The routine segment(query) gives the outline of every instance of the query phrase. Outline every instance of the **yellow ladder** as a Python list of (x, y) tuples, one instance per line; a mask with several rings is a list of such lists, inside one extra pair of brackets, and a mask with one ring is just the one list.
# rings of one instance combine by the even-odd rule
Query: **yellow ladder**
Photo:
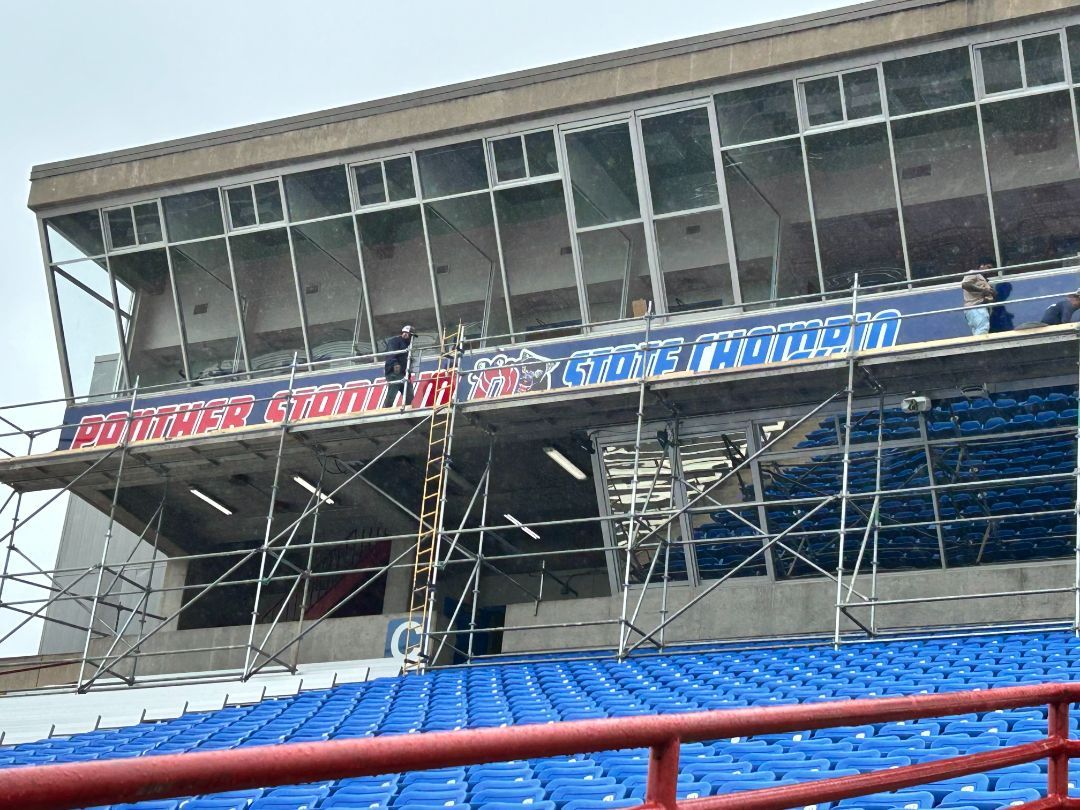
[(428, 663), (433, 608), (446, 488), (446, 464), (451, 448), (462, 337), (462, 328), (460, 324), (456, 329), (443, 334), (441, 343), (438, 369), (431, 383), (432, 412), (430, 417), (429, 436), (422, 492), (422, 497), (407, 628), (403, 672), (422, 672)]

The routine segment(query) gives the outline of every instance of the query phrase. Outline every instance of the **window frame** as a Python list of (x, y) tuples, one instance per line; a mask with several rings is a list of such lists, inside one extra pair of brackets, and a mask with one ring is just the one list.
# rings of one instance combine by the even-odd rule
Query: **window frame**
[[(1072, 87), (1070, 56), (1065, 26), (1013, 37), (978, 43), (971, 46), (976, 98), (977, 102), (1002, 99), (1022, 95), (1049, 92)], [(1028, 84), (1026, 58), (1023, 48), (1024, 41), (1057, 35), (1062, 63), (1062, 81), (1032, 86)], [(1021, 84), (1018, 88), (989, 93), (986, 91), (981, 52), (985, 49), (1005, 44), (1013, 44), (1016, 49), (1019, 61)]]
[[(419, 203), (422, 199), (419, 190), (419, 180), (417, 164), (414, 150), (408, 152), (354, 162), (346, 163), (348, 181), (352, 207), (352, 214)], [(388, 191), (386, 170), (385, 163), (395, 160), (403, 158), (409, 159), (414, 188), (414, 193), (412, 197), (405, 199), (390, 201)], [(377, 164), (380, 169), (384, 199), (380, 202), (370, 203), (360, 203), (360, 192), (355, 172), (359, 168), (369, 167)]]
[[(506, 135), (498, 135), (485, 138), (485, 149), (489, 170), (489, 185), (490, 189), (511, 187), (547, 181), (557, 177), (563, 177), (565, 173), (558, 144), (558, 133), (555, 127), (549, 126), (526, 130)], [(494, 149), (494, 143), (517, 139), (521, 145), (523, 159), (526, 173), (524, 177), (503, 181), (498, 179), (498, 169)], [(556, 162), (556, 171), (540, 174), (533, 174), (525, 141), (526, 136), (545, 132), (551, 134)]]
[[(106, 255), (135, 251), (167, 244), (162, 206), (160, 198), (153, 198), (101, 208), (99, 215), (104, 241)], [(108, 214), (113, 211), (127, 210), (131, 217), (133, 232), (136, 244), (119, 247), (113, 245), (111, 230), (109, 226)], [(160, 238), (155, 241), (140, 241), (134, 208), (139, 206), (153, 204), (157, 211)]]
[[(263, 228), (282, 227), (289, 223), (289, 215), (285, 199), (284, 190), (281, 176), (274, 176), (220, 187), (220, 191), (223, 214), (227, 228), (227, 233), (248, 232)], [(282, 213), (282, 219), (263, 222), (260, 216), (254, 190), (254, 185), (261, 185), (273, 182), (277, 187), (278, 195)], [(229, 192), (238, 189), (249, 188), (253, 210), (255, 214), (256, 222), (251, 225), (238, 226), (234, 224), (229, 198)]]
[[(799, 77), (795, 80), (796, 88), (796, 102), (800, 127), (800, 134), (817, 133), (843, 127), (863, 125), (881, 121), (885, 121), (889, 118), (882, 66), (882, 61), (870, 64), (819, 74)], [(808, 83), (833, 77), (836, 81), (840, 96), (842, 119), (821, 124), (810, 124), (804, 86)], [(844, 76), (851, 74), (872, 71), (876, 74), (880, 111), (874, 115), (853, 118), (849, 117), (846, 91), (844, 85)]]

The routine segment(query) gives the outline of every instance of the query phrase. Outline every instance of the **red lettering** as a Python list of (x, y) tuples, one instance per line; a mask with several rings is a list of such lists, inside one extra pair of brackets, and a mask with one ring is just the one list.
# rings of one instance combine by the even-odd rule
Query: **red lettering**
[(307, 415), (308, 418), (316, 418), (330, 416), (335, 413), (342, 386), (336, 383), (331, 383), (319, 387), (312, 399), (310, 408)]
[(173, 418), (171, 415), (177, 411), (178, 406), (174, 405), (162, 405), (157, 408), (157, 416), (151, 433), (147, 438), (157, 440), (166, 436), (171, 424)]
[(136, 410), (133, 416), (130, 437), (131, 442), (146, 440), (154, 425), (154, 418), (156, 414), (156, 409), (152, 408)]
[(118, 444), (122, 440), (127, 426), (128, 414), (125, 412), (118, 412), (106, 416), (101, 433), (98, 438), (97, 446)]
[(285, 404), (289, 394), (288, 390), (275, 393), (268, 403), (263, 420), (269, 423), (279, 423), (284, 421), (286, 413)]
[(76, 429), (75, 435), (70, 445), (71, 449), (76, 449), (84, 447), (91, 447), (96, 444), (104, 422), (104, 416), (98, 415), (90, 415), (82, 418)]
[(290, 414), (290, 421), (297, 421), (305, 418), (306, 414), (316, 390), (313, 386), (295, 389), (293, 393), (293, 399)]
[(224, 406), (228, 403), (227, 399), (222, 398), (208, 401), (199, 416), (196, 433), (200, 435), (216, 430), (219, 427), (222, 416)]
[(335, 410), (335, 414), (340, 415), (361, 412), (368, 409), (367, 405), (369, 401), (372, 388), (371, 384), (365, 380), (346, 382)]
[(250, 395), (242, 395), (233, 397), (228, 401), (223, 411), (218, 428), (224, 430), (246, 426), (248, 417), (253, 409), (254, 397)]
[(166, 437), (172, 439), (194, 435), (199, 424), (200, 413), (203, 403), (201, 402), (187, 403), (177, 406), (177, 411)]

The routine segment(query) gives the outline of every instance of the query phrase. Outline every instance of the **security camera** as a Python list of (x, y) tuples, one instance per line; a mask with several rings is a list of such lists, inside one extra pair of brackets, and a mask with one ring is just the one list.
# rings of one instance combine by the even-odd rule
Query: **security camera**
[(930, 411), (932, 406), (930, 398), (923, 396), (913, 396), (903, 399), (900, 403), (900, 410), (905, 413), (917, 413)]

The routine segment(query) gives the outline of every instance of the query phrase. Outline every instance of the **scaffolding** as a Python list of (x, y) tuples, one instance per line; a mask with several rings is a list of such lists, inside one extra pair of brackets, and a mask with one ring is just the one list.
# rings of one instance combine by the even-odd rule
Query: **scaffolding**
[[(244, 681), (265, 670), (296, 672), (304, 640), (357, 599), (394, 576), (410, 578), (404, 671), (487, 660), (476, 641), (493, 634), (562, 631), (569, 640), (576, 629), (610, 628), (610, 653), (619, 658), (677, 646), (664, 634), (734, 578), (763, 567), (772, 583), (781, 560), (833, 584), (829, 641), (834, 645), (882, 637), (882, 608), (959, 601), (1072, 594), (1073, 612), (1056, 624), (1080, 633), (1080, 474), (1074, 458), (1080, 423), (992, 438), (1003, 442), (1041, 435), (1072, 438), (1072, 471), (1033, 471), (985, 481), (985, 486), (1045, 485), (1077, 488), (1070, 507), (1011, 512), (1009, 520), (1056, 515), (1073, 525), (1072, 583), (1050, 587), (883, 598), (882, 535), (900, 527), (937, 536), (941, 568), (951, 567), (944, 533), (952, 526), (987, 525), (977, 562), (983, 562), (995, 515), (947, 515), (942, 508), (943, 498), (975, 485), (939, 479), (935, 472), (935, 441), (928, 436), (926, 414), (919, 415), (920, 436), (901, 442), (886, 440), (883, 415), (888, 397), (905, 396), (909, 379), (960, 356), (972, 363), (968, 339), (887, 352), (860, 353), (852, 327), (846, 347), (796, 372), (812, 376), (818, 400), (748, 443), (745, 452), (731, 452), (728, 467), (703, 484), (671, 469), (682, 496), (665, 508), (652, 508), (660, 467), (650, 472), (641, 462), (651, 423), (670, 424), (656, 439), (679, 450), (682, 420), (732, 411), (694, 398), (692, 389), (711, 384), (733, 388), (732, 398), (767, 374), (779, 392), (795, 370), (765, 367), (747, 383), (735, 374), (675, 380), (650, 375), (654, 316), (650, 308), (641, 318), (640, 362), (634, 379), (603, 391), (568, 391), (549, 405), (522, 404), (553, 431), (564, 427), (551, 416), (573, 396), (610, 397), (618, 402), (609, 413), (632, 417), (632, 468), (625, 511), (603, 509), (598, 516), (527, 522), (490, 520), (498, 418), (512, 419), (513, 398), (489, 412), (459, 401), (459, 365), (471, 349), (458, 330), (441, 338), (439, 366), (419, 409), (394, 408), (344, 424), (308, 425), (289, 419), (242, 441), (273, 469), (262, 539), (253, 549), (162, 555), (163, 519), (169, 504), (169, 459), (155, 457), (156, 447), (129, 441), (141, 390), (130, 390), (127, 427), (119, 444), (90, 454), (35, 456), (35, 443), (66, 426), (25, 429), (4, 415), (5, 439), (25, 438), (26, 452), (0, 461), (0, 474), (17, 468), (63, 484), (41, 505), (24, 515), (24, 493), (40, 486), (17, 482), (0, 505), (12, 522), (3, 536), (0, 609), (20, 617), (0, 644), (34, 620), (58, 623), (85, 632), (81, 655), (37, 662), (31, 668), (76, 666), (73, 688), (83, 692), (108, 683), (136, 684), (141, 660), (180, 653), (242, 653), (243, 663), (234, 674)], [(511, 589), (539, 615), (547, 581), (556, 582), (567, 595), (576, 593), (556, 563), (585, 549), (616, 561), (618, 615), (549, 622), (508, 622), (493, 627), (479, 617), (485, 572)], [(41, 568), (17, 542), (27, 524), (67, 493), (77, 493), (90, 481), (112, 485), (99, 562), (83, 568)], [(175, 629), (178, 618), (217, 590), (241, 585), (255, 588), (245, 640), (178, 649), (153, 649), (150, 639)], [(800, 453), (791, 443), (822, 415), (838, 420), (837, 444), (816, 448), (841, 470), (833, 491), (767, 498), (762, 487), (763, 464)], [(1080, 382), (1080, 331), (1064, 326), (1041, 333), (1008, 333), (978, 345), (981, 352), (1008, 351), (1027, 371), (1000, 370), (998, 380), (1026, 385), (1037, 363), (1060, 371), (1068, 358), (1072, 386)], [(754, 547), (710, 581), (703, 578), (678, 608), (670, 609), (678, 559), (689, 560), (709, 541), (684, 530), (694, 516), (719, 514), (731, 518), (746, 531), (727, 540), (732, 548)], [(415, 531), (332, 539), (319, 538), (320, 517), (335, 497), (361, 484), (414, 524)], [(137, 535), (153, 549), (150, 560), (109, 560), (123, 487), (158, 480), (161, 500)], [(465, 495), (456, 527), (446, 526), (447, 479), (453, 472), (455, 421), (459, 415), (486, 444), (486, 464)], [(321, 475), (297, 517), (278, 515), (279, 485), (291, 453), (315, 455), (324, 474), (333, 466), (342, 480), (328, 484)], [(424, 455), (423, 482), (418, 510), (368, 477), (373, 466), (404, 446)], [(597, 547), (505, 552), (508, 533), (586, 525), (599, 527), (604, 541)], [(363, 462), (344, 462), (327, 449), (317, 430), (358, 431), (363, 422), (379, 426), (366, 440), (379, 449)], [(927, 480), (884, 487), (884, 461), (898, 451), (924, 454)], [(177, 562), (212, 561), (222, 571), (202, 584), (155, 584), (163, 567)], [(900, 496), (929, 498), (934, 520), (898, 522), (885, 504)], [(856, 440), (861, 400), (875, 399), (878, 420), (873, 441)], [(873, 459), (873, 489), (856, 492), (851, 483), (855, 457)], [(84, 624), (51, 614), (52, 606), (74, 604), (86, 617)], [(836, 547), (834, 564), (809, 549), (823, 535)], [(809, 528), (827, 510), (839, 511), (839, 526), (826, 530)], [(282, 412), (289, 415), (299, 364), (293, 359)], [(454, 594), (440, 592), (442, 572), (463, 571)], [(857, 275), (847, 300), (854, 325), (861, 300)], [(776, 526), (768, 515), (779, 507), (798, 515), (788, 525)], [(14, 585), (38, 589), (33, 599), (4, 598)], [(964, 450), (987, 437), (955, 437), (946, 443)], [(646, 601), (659, 601), (658, 620), (647, 623)], [(735, 481), (740, 483), (738, 500), (719, 494)], [(590, 444), (600, 440), (597, 425), (584, 426)], [(743, 473), (753, 477), (752, 498), (741, 484)], [(397, 544), (384, 559), (374, 551)], [(84, 582), (94, 582), (90, 593), (77, 591)], [(439, 612), (439, 595), (453, 603)], [(177, 602), (167, 611), (152, 606)]]

